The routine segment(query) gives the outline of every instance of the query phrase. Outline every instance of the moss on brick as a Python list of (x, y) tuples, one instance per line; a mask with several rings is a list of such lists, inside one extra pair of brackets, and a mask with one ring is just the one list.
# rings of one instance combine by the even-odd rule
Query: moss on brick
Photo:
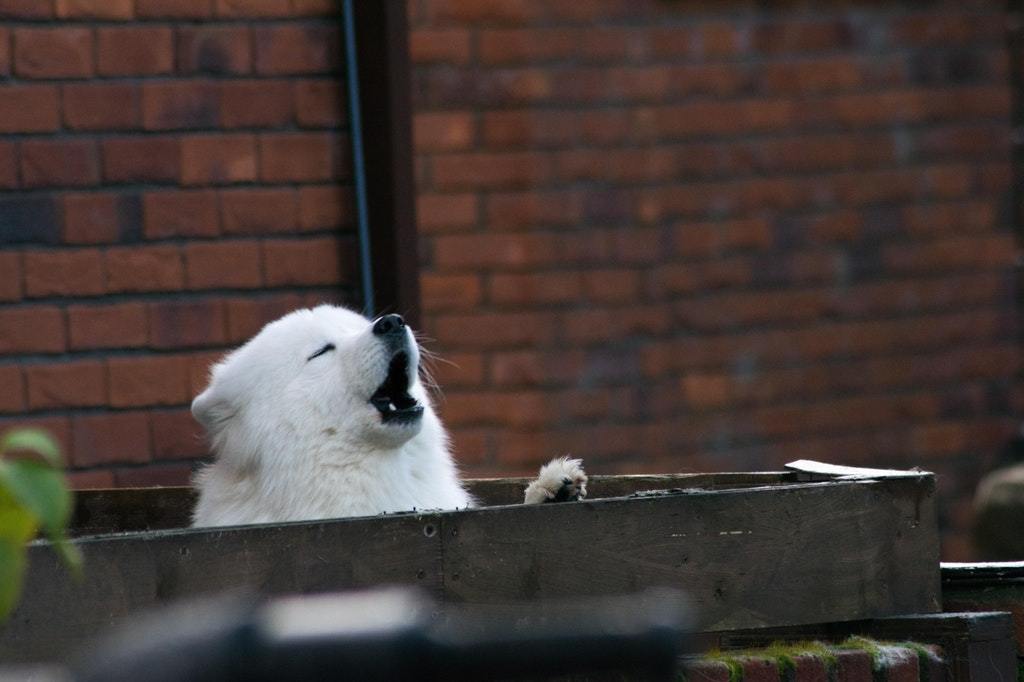
[(729, 669), (729, 682), (742, 682), (743, 675), (742, 664), (738, 659), (734, 652), (724, 652), (716, 649), (707, 653), (703, 658), (709, 660), (723, 663)]
[[(922, 681), (926, 681), (931, 662), (941, 660), (932, 649), (925, 645), (911, 641), (895, 642), (882, 641), (860, 636), (852, 636), (837, 644), (828, 644), (818, 641), (775, 642), (766, 647), (723, 651), (715, 649), (705, 654), (702, 658), (724, 664), (728, 668), (730, 682), (742, 682), (744, 662), (753, 659), (767, 659), (775, 662), (783, 679), (791, 679), (796, 674), (799, 658), (806, 657), (821, 661), (831, 676), (838, 667), (837, 651), (862, 651), (870, 656), (876, 677), (884, 672), (895, 659), (913, 655), (917, 657)], [(1018, 675), (1018, 682), (1024, 682), (1024, 662)], [(685, 676), (680, 676), (680, 680), (685, 680)]]

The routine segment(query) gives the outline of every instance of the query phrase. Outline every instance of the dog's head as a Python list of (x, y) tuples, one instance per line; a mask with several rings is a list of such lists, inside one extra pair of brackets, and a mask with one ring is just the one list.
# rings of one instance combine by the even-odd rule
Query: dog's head
[(265, 326), (256, 336), (212, 367), (209, 387), (192, 402), (192, 413), (206, 429), (219, 455), (246, 458), (245, 452), (257, 457), (268, 451), (303, 451), (326, 452), (336, 449), (358, 452), (398, 448), (419, 434), (425, 420), (436, 420), (419, 377), (419, 350), (412, 333), (399, 315), (387, 315), (372, 321), (348, 309), (326, 306), (295, 311)]

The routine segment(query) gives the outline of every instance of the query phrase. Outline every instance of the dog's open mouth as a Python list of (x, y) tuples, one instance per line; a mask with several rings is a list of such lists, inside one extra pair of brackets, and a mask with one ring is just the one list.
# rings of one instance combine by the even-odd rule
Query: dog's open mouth
[(382, 419), (385, 423), (410, 423), (421, 419), (424, 409), (409, 393), (409, 355), (405, 352), (399, 352), (392, 359), (389, 366), (387, 377), (370, 398), (371, 404), (380, 412)]

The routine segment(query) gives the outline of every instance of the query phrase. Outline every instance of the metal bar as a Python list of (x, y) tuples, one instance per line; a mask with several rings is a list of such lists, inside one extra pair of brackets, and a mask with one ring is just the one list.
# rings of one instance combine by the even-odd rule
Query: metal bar
[(367, 198), (367, 186), (364, 154), (358, 65), (353, 0), (343, 0), (343, 25), (345, 57), (345, 70), (348, 101), (356, 210), (360, 265), (360, 278), (363, 296), (363, 308), (365, 316), (374, 317), (376, 308), (373, 280), (372, 253)]

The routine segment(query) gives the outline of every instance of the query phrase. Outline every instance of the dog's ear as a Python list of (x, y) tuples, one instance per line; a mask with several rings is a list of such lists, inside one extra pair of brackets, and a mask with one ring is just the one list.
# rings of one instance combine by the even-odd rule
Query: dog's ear
[(213, 434), (220, 430), (227, 421), (231, 419), (235, 411), (229, 400), (217, 394), (212, 385), (193, 400), (191, 407), (191, 411), (194, 417), (209, 433)]

